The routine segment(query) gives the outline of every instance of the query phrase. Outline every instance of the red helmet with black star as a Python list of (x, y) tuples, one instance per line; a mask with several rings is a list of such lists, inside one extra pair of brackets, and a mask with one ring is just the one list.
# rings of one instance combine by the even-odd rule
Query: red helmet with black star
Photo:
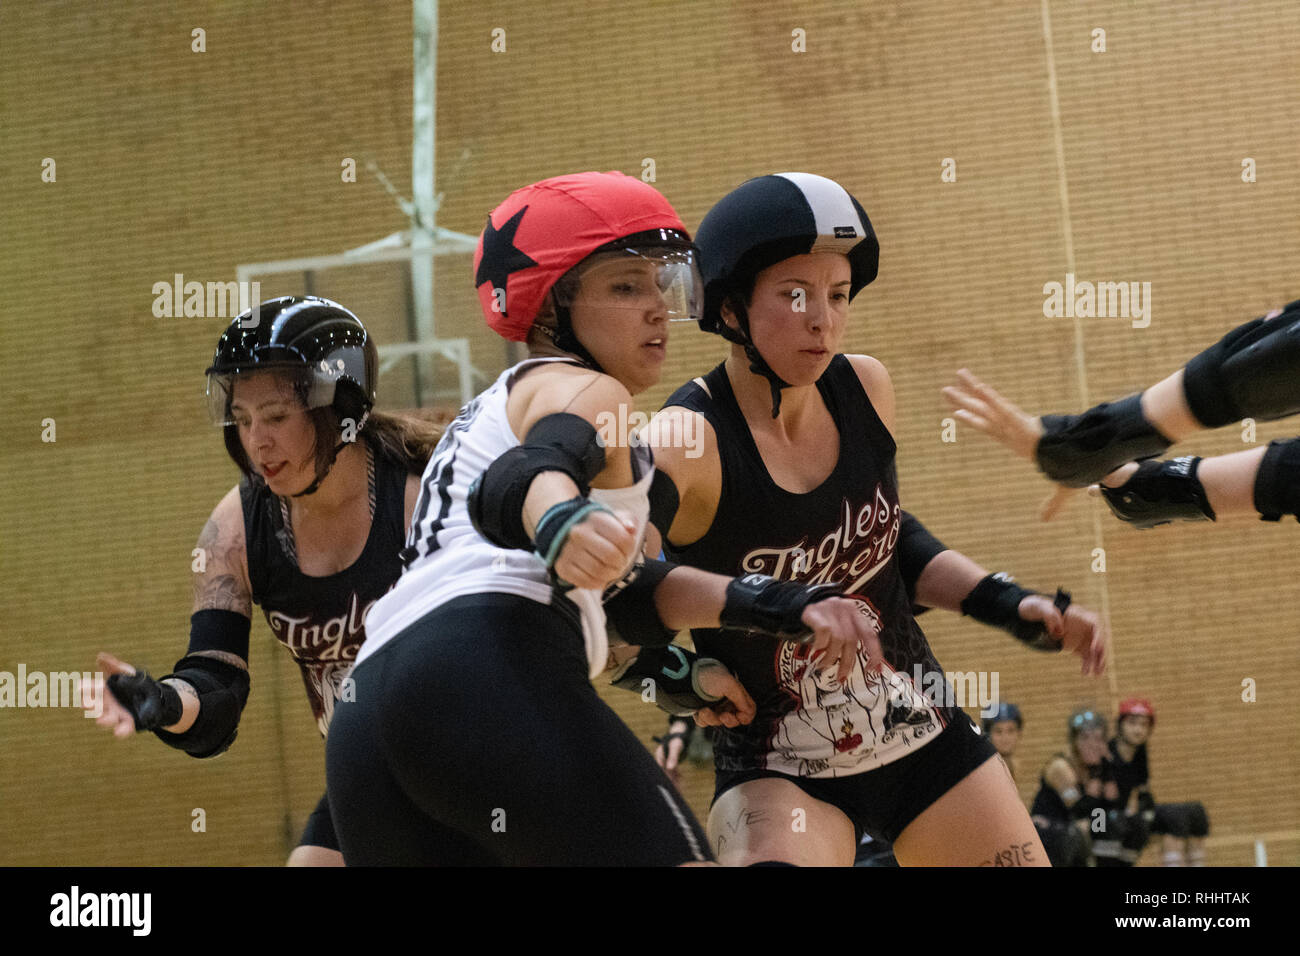
[(639, 246), (691, 249), (690, 237), (673, 208), (655, 188), (637, 179), (618, 172), (585, 172), (543, 180), (515, 191), (491, 213), (479, 241), (474, 260), (475, 282), (480, 304), (489, 326), (510, 341), (524, 341), (555, 282), (594, 252), (618, 247), (621, 242), (632, 239)]
[(1142, 698), (1132, 697), (1121, 701), (1119, 708), (1119, 721), (1130, 716), (1145, 716), (1150, 718), (1152, 730), (1155, 723), (1155, 713), (1154, 708), (1148, 700)]

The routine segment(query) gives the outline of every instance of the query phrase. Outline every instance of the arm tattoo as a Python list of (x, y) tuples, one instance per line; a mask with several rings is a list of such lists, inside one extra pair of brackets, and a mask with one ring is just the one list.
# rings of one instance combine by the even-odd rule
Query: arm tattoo
[(170, 678), (161, 682), (172, 687), (180, 694), (192, 698), (195, 702), (199, 701), (199, 696), (193, 687), (186, 681), (176, 678)]
[(247, 663), (243, 658), (236, 654), (230, 652), (217, 650), (205, 650), (196, 652), (192, 656), (205, 656), (222, 662), (246, 671), (249, 669)]
[(242, 544), (237, 541), (228, 545), (223, 542), (221, 530), (216, 520), (210, 518), (201, 532), (197, 547), (205, 554), (205, 565), (213, 565), (210, 572), (196, 572), (194, 582), (194, 610), (215, 609), (232, 611), (252, 617), (251, 596), (234, 573), (218, 573), (235, 571), (239, 566)]
[(196, 610), (211, 609), (229, 610), (251, 617), (251, 603), (248, 595), (233, 575), (226, 574), (197, 585)]
[(219, 527), (215, 519), (209, 518), (201, 532), (198, 542), (198, 547), (209, 552), (214, 552), (219, 541), (220, 535)]

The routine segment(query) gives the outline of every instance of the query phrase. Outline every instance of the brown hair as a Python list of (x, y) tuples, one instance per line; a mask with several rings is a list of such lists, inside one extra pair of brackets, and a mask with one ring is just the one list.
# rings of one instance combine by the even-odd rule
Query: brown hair
[[(371, 409), (359, 434), (375, 453), (398, 465), (411, 474), (421, 475), (442, 435), (450, 416), (435, 409), (412, 409), (399, 412), (383, 412)], [(331, 467), (342, 432), (342, 425), (337, 411), (331, 405), (306, 410), (315, 434), (315, 469), (317, 474), (323, 474)], [(251, 464), (239, 438), (238, 425), (225, 425), (223, 436), (228, 453), (244, 475), (254, 481), (262, 480)], [(288, 379), (300, 404), (304, 406), (309, 382), (307, 376), (293, 375)]]
[(428, 462), (444, 431), (447, 423), (446, 416), (434, 409), (412, 409), (399, 412), (381, 412), (373, 409), (361, 434), (376, 452), (403, 466), (411, 474), (422, 475)]

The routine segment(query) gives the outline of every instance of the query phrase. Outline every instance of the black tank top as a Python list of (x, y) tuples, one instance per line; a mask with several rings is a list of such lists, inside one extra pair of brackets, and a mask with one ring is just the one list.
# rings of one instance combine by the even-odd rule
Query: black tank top
[[(1040, 786), (1032, 804), (1030, 811), (1031, 816), (1040, 816), (1057, 823), (1069, 823), (1072, 818), (1071, 810), (1065, 804), (1058, 792), (1047, 783), (1044, 774), (1040, 774)], [(1066, 759), (1063, 754), (1056, 754), (1062, 759)]]
[(1125, 761), (1119, 751), (1117, 737), (1109, 742), (1110, 762), (1113, 774), (1119, 788), (1118, 805), (1126, 806), (1133, 789), (1148, 785), (1149, 776), (1147, 752), (1145, 743), (1138, 746), (1131, 761)]
[(275, 637), (286, 646), (298, 664), (318, 728), (325, 736), (341, 686), (365, 638), (364, 622), (370, 607), (395, 584), (402, 570), (399, 553), (405, 543), (404, 507), (407, 472), (402, 466), (372, 451), (375, 475), (373, 517), (367, 541), (359, 558), (347, 569), (324, 577), (307, 576), (298, 567), (285, 529), (280, 502), (263, 481), (245, 479), (240, 486), (246, 540), (247, 562), (253, 601), (260, 606)]
[[(1030, 810), (1031, 815), (1044, 817), (1055, 821), (1068, 822), (1072, 819), (1090, 819), (1094, 809), (1110, 810), (1121, 806), (1118, 802), (1088, 795), (1084, 789), (1085, 780), (1078, 783), (1080, 797), (1072, 807), (1067, 808), (1057, 791), (1048, 784), (1044, 776), (1040, 774), (1040, 786)], [(1089, 779), (1097, 778), (1104, 784), (1115, 780), (1114, 767), (1109, 759), (1105, 759), (1095, 768), (1085, 768), (1089, 774)], [(1053, 759), (1060, 758), (1075, 766), (1065, 754), (1057, 753)]]
[(801, 776), (833, 777), (867, 771), (902, 757), (933, 738), (956, 714), (951, 691), (912, 612), (895, 550), (901, 521), (895, 465), (895, 443), (871, 404), (848, 358), (837, 354), (816, 386), (840, 433), (840, 455), (834, 469), (821, 486), (805, 495), (787, 492), (771, 479), (736, 400), (723, 365), (676, 391), (665, 404), (699, 412), (716, 430), (721, 470), (721, 496), (712, 526), (700, 540), (685, 547), (664, 546), (671, 560), (729, 576), (757, 572), (806, 583), (843, 582), (864, 614), (879, 625), (884, 654), (891, 668), (881, 675), (867, 674), (862, 657), (846, 684), (809, 666), (807, 651), (787, 642), (723, 629), (698, 629), (692, 632), (699, 653), (725, 661), (754, 698), (759, 713), (748, 727), (720, 729), (715, 751), (719, 771), (769, 769)]

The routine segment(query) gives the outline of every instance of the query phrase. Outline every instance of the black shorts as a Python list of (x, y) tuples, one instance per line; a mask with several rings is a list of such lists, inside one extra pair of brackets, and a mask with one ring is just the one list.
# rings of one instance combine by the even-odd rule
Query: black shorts
[(455, 599), (427, 614), (353, 669), (354, 693), (337, 702), (327, 741), (328, 796), (347, 865), (671, 865), (711, 858), (705, 835), (680, 795), (636, 736), (600, 698), (591, 684), (582, 636), (573, 622), (555, 609), (518, 596), (480, 594)]
[(771, 770), (717, 771), (714, 801), (731, 788), (754, 779), (773, 778), (789, 780), (812, 797), (840, 809), (853, 823), (859, 844), (864, 832), (892, 844), (911, 822), (945, 793), (997, 753), (989, 742), (964, 713), (960, 713), (938, 736), (915, 752), (876, 769), (856, 774), (830, 778), (800, 777)]
[(334, 827), (328, 800), (328, 793), (324, 793), (308, 819), (298, 845), (321, 847), (336, 851), (340, 850), (338, 839)]

